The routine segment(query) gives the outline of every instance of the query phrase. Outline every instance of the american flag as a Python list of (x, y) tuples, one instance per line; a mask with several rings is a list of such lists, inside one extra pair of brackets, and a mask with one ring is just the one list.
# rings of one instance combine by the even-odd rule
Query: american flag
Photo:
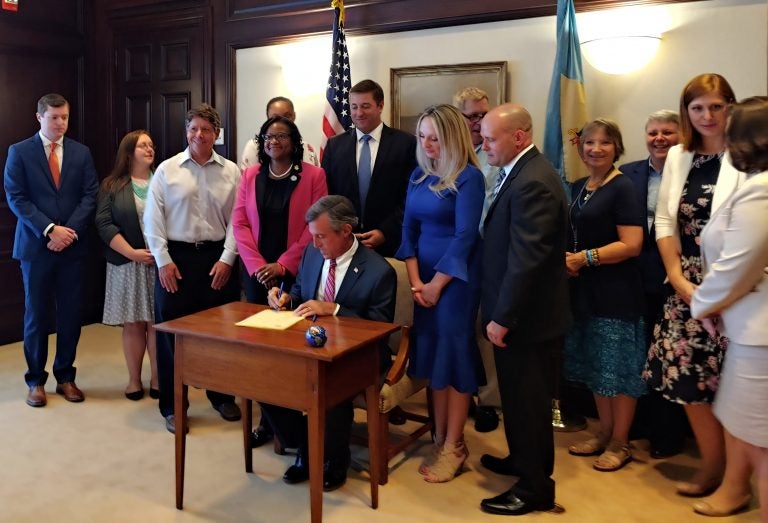
[(350, 71), (349, 58), (344, 29), (344, 9), (343, 0), (333, 0), (330, 5), (335, 9), (332, 54), (329, 78), (327, 83), (326, 98), (327, 102), (324, 112), (322, 124), (323, 134), (321, 145), (321, 156), (328, 139), (352, 127), (352, 122), (349, 107), (349, 91), (352, 85)]

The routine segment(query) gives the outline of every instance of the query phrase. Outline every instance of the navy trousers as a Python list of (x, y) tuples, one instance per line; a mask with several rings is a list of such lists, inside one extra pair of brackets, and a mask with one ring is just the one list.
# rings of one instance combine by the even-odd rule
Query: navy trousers
[(21, 265), (25, 294), (24, 335), (24, 351), (28, 369), (24, 379), (28, 386), (45, 385), (48, 375), (45, 370), (48, 354), (48, 335), (54, 328), (57, 334), (56, 345), (56, 353), (53, 365), (53, 372), (58, 384), (75, 380), (76, 370), (74, 366), (77, 346), (81, 332), (82, 258), (68, 256), (62, 253), (47, 252), (35, 260), (22, 260)]

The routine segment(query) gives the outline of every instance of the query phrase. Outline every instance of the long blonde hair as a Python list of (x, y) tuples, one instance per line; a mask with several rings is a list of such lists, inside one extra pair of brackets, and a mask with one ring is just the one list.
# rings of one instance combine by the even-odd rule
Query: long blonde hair
[(426, 118), (430, 118), (435, 129), (440, 146), (440, 156), (436, 161), (427, 157), (421, 145), (421, 141), (417, 139), (417, 146), (416, 155), (418, 163), (424, 173), (415, 183), (420, 183), (430, 174), (438, 177), (438, 182), (429, 186), (430, 190), (439, 193), (447, 189), (456, 193), (455, 182), (461, 172), (468, 164), (480, 168), (479, 161), (475, 153), (471, 138), (471, 134), (462, 114), (453, 106), (446, 104), (429, 106), (419, 117), (416, 127), (417, 137), (422, 121)]

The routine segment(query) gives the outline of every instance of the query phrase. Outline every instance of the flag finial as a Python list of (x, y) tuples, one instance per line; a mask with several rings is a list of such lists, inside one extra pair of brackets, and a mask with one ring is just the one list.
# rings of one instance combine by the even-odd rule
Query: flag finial
[(332, 0), (331, 3), (331, 7), (335, 9), (338, 8), (340, 11), (340, 23), (343, 24), (344, 22), (344, 1), (342, 0)]

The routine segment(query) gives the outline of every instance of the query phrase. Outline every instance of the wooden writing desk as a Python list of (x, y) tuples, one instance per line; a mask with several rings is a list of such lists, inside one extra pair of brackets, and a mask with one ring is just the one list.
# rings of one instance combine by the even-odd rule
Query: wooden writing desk
[[(247, 399), (245, 404), (249, 407), (252, 399), (307, 412), (308, 422), (311, 522), (318, 523), (322, 520), (322, 510), (325, 413), (327, 409), (365, 390), (368, 413), (369, 452), (371, 456), (379, 456), (379, 340), (400, 329), (398, 325), (344, 317), (320, 317), (316, 323), (326, 328), (328, 340), (324, 347), (318, 349), (307, 346), (304, 335), (311, 322), (304, 319), (285, 331), (237, 327), (235, 323), (267, 307), (241, 302), (235, 302), (156, 325), (157, 330), (175, 334), (175, 375), (176, 508), (182, 510), (187, 416), (184, 406), (189, 385), (230, 394)], [(250, 445), (251, 409), (245, 407), (243, 414), (243, 437), (246, 472), (252, 472), (252, 451)], [(378, 508), (379, 459), (371, 458), (370, 465), (371, 507)]]

